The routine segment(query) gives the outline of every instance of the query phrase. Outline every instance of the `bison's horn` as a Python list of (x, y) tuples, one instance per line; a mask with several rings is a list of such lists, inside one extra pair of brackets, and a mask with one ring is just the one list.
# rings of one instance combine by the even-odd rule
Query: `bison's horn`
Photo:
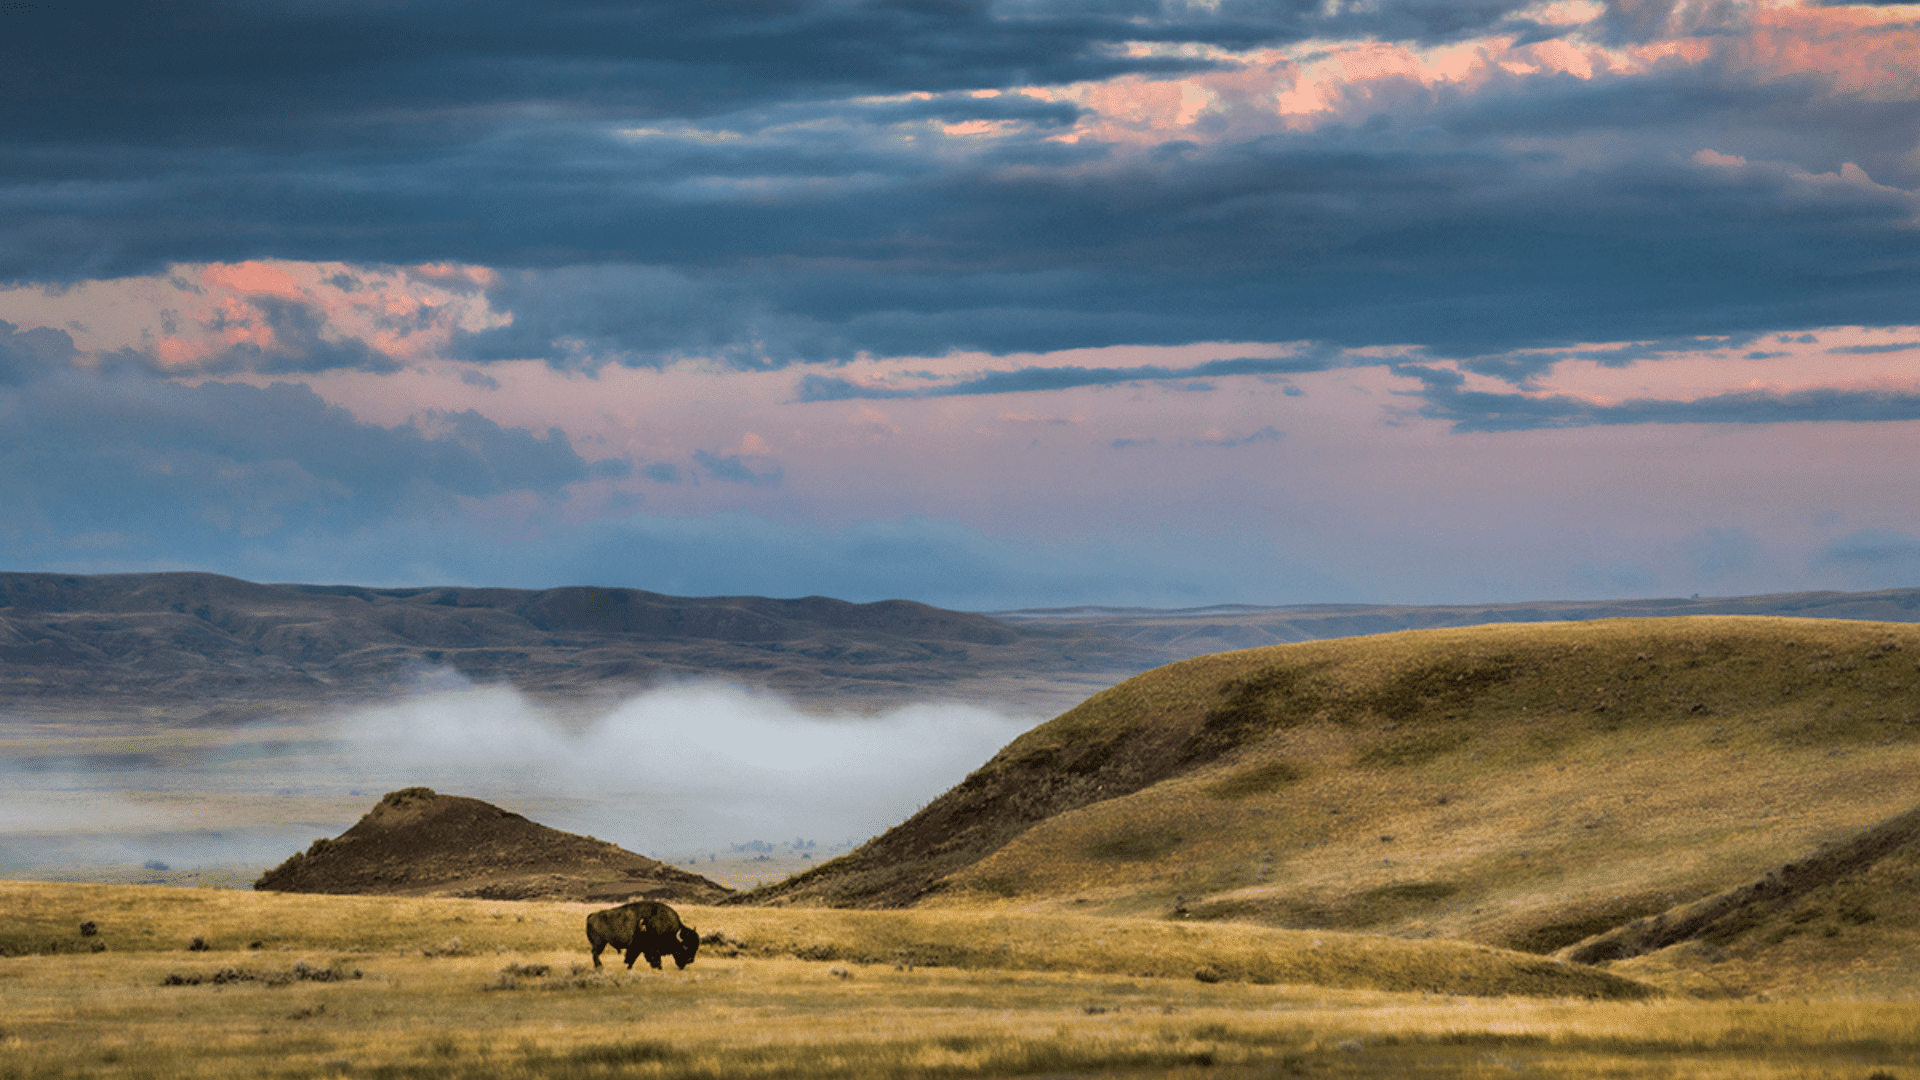
[(691, 964), (700, 946), (700, 936), (690, 927), (683, 926), (676, 935), (679, 946), (675, 953), (676, 962), (681, 968)]

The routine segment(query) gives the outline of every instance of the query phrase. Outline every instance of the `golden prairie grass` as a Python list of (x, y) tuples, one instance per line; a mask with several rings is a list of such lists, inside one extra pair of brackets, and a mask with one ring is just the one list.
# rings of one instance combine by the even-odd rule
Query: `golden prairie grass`
[[(1646, 997), (1649, 988), (1590, 968), (1466, 943), (1406, 940), (1362, 934), (1287, 931), (1241, 924), (1180, 924), (1154, 920), (958, 909), (877, 911), (677, 905), (682, 917), (706, 937), (701, 960), (739, 956), (929, 968), (1060, 972), (1268, 984), (1301, 983), (1338, 987), (1488, 995), (1520, 994), (1618, 998)], [(0, 946), (9, 954), (169, 953), (228, 966), (268, 962), (306, 951), (345, 956), (410, 953), (432, 958), (584, 951), (584, 919), (596, 904), (314, 895), (124, 886), (0, 882)]]
[(1131, 739), (1147, 729), (1186, 726), (1240, 740), (1218, 760), (1150, 787), (1049, 818), (952, 878), (940, 904), (998, 900), (1027, 909), (1188, 916), (1465, 939), (1547, 952), (1602, 929), (1729, 886), (1912, 806), (1920, 777), (1920, 628), (1906, 625), (1727, 617), (1491, 626), (1278, 646), (1210, 656), (1158, 669), (1105, 692), (1011, 745), (1001, 759), (1031, 757), (1054, 745)]
[[(377, 899), (299, 896), (263, 906), (253, 925), (279, 929), (279, 948), (256, 950), (153, 948), (0, 958), (0, 1080), (67, 1077), (223, 1078), (660, 1077), (664, 1078), (1109, 1076), (1250, 1077), (1735, 1077), (1851, 1080), (1920, 1074), (1920, 1009), (1905, 1003), (1637, 1001), (1465, 996), (1061, 970), (874, 964), (715, 950), (686, 971), (591, 970), (572, 935), (580, 905)], [(827, 945), (811, 920), (859, 913), (687, 908), (689, 920), (743, 939)], [(245, 902), (217, 908), (167, 900), (173, 890), (129, 888), (75, 895), (90, 911), (113, 912), (108, 902), (152, 896), (156, 937), (176, 935), (194, 913), (216, 932), (247, 917)], [(304, 925), (330, 941), (335, 918), (351, 914), (363, 924), (362, 947), (341, 954), (302, 936)], [(455, 926), (471, 937), (464, 955), (429, 955), (413, 943)], [(936, 940), (962, 917), (950, 911), (915, 934)], [(892, 944), (875, 930), (835, 941), (864, 948)], [(1056, 938), (1072, 940), (1090, 920), (1059, 916)], [(57, 891), (27, 896), (37, 906), (59, 901)], [(1078, 954), (1071, 943), (1050, 958), (1063, 963)], [(520, 908), (525, 919), (492, 916)]]

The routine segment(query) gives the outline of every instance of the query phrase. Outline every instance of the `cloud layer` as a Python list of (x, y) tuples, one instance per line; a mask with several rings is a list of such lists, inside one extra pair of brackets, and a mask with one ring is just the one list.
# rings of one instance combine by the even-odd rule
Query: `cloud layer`
[(777, 3), (185, 2), (14, 5), (0, 15), (0, 299), (0, 557), (22, 567), (82, 570), (189, 566), (271, 578), (548, 585), (586, 581), (685, 591), (902, 596), (983, 608), (1033, 603), (1515, 599), (1530, 595), (1906, 584), (1912, 568), (1885, 537), (1920, 534), (1899, 474), (1920, 417), (1920, 24), (1908, 6), (1757, 0), (1382, 0), (1372, 3), (783, 0)]
[[(257, 256), (409, 265), (450, 260), (502, 269), (487, 294), (514, 322), (464, 335), (461, 356), (652, 364), (705, 356), (749, 366), (976, 349), (994, 353), (1205, 340), (1418, 343), (1466, 353), (1520, 345), (1902, 321), (1914, 307), (1915, 148), (1883, 135), (1920, 128), (1911, 24), (1745, 5), (1610, 4), (1552, 24), (1523, 4), (1132, 4), (1124, 11), (1061, 3), (914, 5), (814, 2), (738, 11), (723, 5), (583, 3), (540, 13), (513, 4), (52, 6), (11, 14), (0, 61), (11, 99), (34, 102), (0, 122), (0, 188), (13, 208), (0, 228), (0, 279), (70, 281)], [(378, 364), (363, 350), (318, 347), (307, 308), (279, 299), (265, 317), (311, 347), (259, 359), (259, 368)]]

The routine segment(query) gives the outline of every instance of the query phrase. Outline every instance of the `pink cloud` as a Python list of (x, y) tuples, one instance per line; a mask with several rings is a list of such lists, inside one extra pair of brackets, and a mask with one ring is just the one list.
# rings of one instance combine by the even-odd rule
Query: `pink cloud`
[(1829, 79), (1836, 93), (1878, 101), (1910, 100), (1920, 92), (1920, 28), (1911, 14), (1911, 5), (1902, 5), (1907, 9), (1859, 7), (1768, 7), (1754, 13), (1752, 31), (1718, 44), (1729, 60), (1755, 74), (1773, 79), (1812, 75)]
[[(0, 318), (22, 325), (72, 326), (76, 344), (86, 353), (105, 354), (128, 348), (148, 355), (156, 366), (171, 372), (228, 371), (239, 347), (269, 359), (285, 351), (356, 342), (396, 363), (424, 363), (441, 357), (456, 330), (482, 330), (508, 321), (489, 307), (483, 290), (495, 277), (489, 268), (449, 264), (402, 267), (371, 267), (283, 260), (254, 260), (237, 263), (176, 265), (166, 273), (146, 277), (84, 282), (58, 293), (22, 288), (0, 290)], [(288, 311), (304, 313), (289, 322)]]
[(1878, 100), (1904, 100), (1920, 92), (1920, 32), (1910, 17), (1891, 8), (1767, 6), (1749, 10), (1710, 6), (1678, 13), (1661, 27), (1665, 35), (1631, 45), (1607, 45), (1587, 32), (1586, 25), (1603, 12), (1598, 4), (1541, 4), (1526, 14), (1565, 31), (1556, 38), (1522, 42), (1517, 35), (1499, 34), (1432, 48), (1383, 41), (1319, 42), (1219, 56), (1236, 64), (1231, 69), (1165, 79), (1136, 76), (1063, 88), (1029, 88), (1021, 92), (1049, 100), (1071, 100), (1087, 111), (1063, 142), (1087, 138), (1144, 145), (1179, 138), (1205, 142), (1286, 130), (1299, 130), (1369, 112), (1395, 101), (1431, 102), (1441, 90), (1471, 93), (1495, 82), (1542, 76), (1626, 76), (1717, 61), (1765, 80), (1815, 75), (1830, 80), (1836, 93)]
[(203, 285), (216, 291), (240, 295), (267, 295), (299, 300), (311, 294), (294, 275), (283, 266), (261, 261), (249, 261), (236, 264), (209, 264), (202, 269), (199, 276)]
[[(1608, 366), (1592, 360), (1564, 360), (1527, 391), (1536, 396), (1566, 395), (1604, 406), (1631, 399), (1692, 400), (1730, 392), (1759, 391), (1782, 393), (1819, 389), (1853, 390), (1874, 389), (1920, 392), (1920, 346), (1900, 347), (1920, 341), (1920, 327), (1869, 328), (1837, 327), (1774, 335), (1741, 345), (1681, 352), (1624, 366)], [(1600, 351), (1611, 346), (1588, 346), (1572, 351)], [(1499, 386), (1501, 392), (1512, 392), (1513, 387)]]
[(1679, 54), (1704, 59), (1707, 46), (1614, 50), (1562, 38), (1519, 45), (1510, 35), (1429, 49), (1391, 42), (1316, 43), (1292, 49), (1254, 51), (1230, 57), (1239, 64), (1230, 70), (1166, 79), (1138, 76), (1060, 89), (1033, 88), (1024, 92), (1051, 100), (1072, 100), (1089, 112), (1062, 141), (1089, 138), (1142, 145), (1177, 138), (1210, 141), (1284, 130), (1300, 130), (1359, 111), (1372, 111), (1391, 101), (1409, 99), (1428, 104), (1442, 87), (1471, 90), (1496, 80), (1537, 75), (1568, 75), (1591, 79), (1597, 70), (1620, 73), (1642, 70)]

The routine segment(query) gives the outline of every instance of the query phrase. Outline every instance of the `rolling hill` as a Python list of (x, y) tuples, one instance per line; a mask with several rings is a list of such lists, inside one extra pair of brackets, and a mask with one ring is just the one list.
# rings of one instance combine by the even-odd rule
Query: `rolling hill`
[[(1190, 659), (1134, 677), (1023, 736), (912, 818), (845, 857), (737, 900), (869, 907), (992, 904), (1047, 910), (1235, 921), (1464, 940), (1545, 953), (1741, 885), (1916, 806), (1920, 792), (1920, 627), (1833, 620), (1707, 617), (1477, 627), (1276, 646)], [(1878, 929), (1900, 921), (1891, 905)]]

